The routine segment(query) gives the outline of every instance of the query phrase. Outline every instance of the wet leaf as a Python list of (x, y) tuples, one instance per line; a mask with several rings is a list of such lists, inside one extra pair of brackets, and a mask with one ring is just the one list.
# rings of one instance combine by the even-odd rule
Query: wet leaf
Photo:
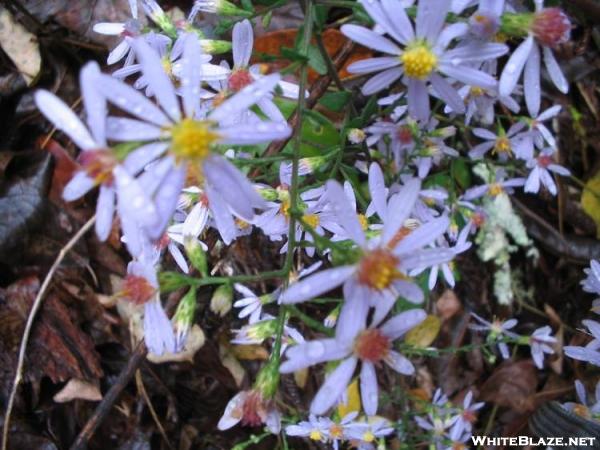
[(15, 19), (8, 10), (0, 5), (0, 46), (10, 58), (23, 78), (25, 79), (27, 85), (31, 85), (38, 75), (41, 67), (41, 58), (39, 46), (36, 36), (31, 33), (19, 23)]
[(440, 332), (441, 322), (438, 317), (432, 315), (428, 315), (425, 320), (408, 332), (405, 337), (405, 342), (416, 347), (421, 347), (421, 348), (430, 346)]
[(481, 389), (481, 397), (483, 401), (492, 402), (498, 405), (511, 408), (521, 413), (531, 411), (535, 406), (535, 395), (537, 384), (537, 372), (531, 360), (523, 360), (518, 362), (506, 361), (498, 367), (486, 381)]
[(51, 157), (46, 154), (37, 154), (33, 160), (31, 155), (15, 157), (9, 164), (5, 173), (10, 175), (0, 182), (0, 258), (4, 259), (5, 253), (14, 247), (40, 218), (45, 202), (45, 198), (49, 185), (51, 173)]
[(96, 401), (102, 400), (102, 395), (97, 385), (84, 380), (73, 378), (66, 384), (64, 388), (53, 397), (53, 400), (58, 403), (64, 403), (79, 399), (81, 400)]

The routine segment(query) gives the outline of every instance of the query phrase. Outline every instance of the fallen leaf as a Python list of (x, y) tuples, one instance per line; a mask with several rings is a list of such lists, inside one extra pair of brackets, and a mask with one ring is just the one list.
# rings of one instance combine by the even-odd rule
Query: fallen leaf
[(492, 374), (483, 385), (481, 389), (481, 400), (488, 402), (492, 402), (497, 405), (511, 408), (520, 413), (531, 411), (535, 408), (535, 396), (537, 384), (537, 372), (532, 360), (523, 360), (518, 362), (506, 361), (496, 368)]
[(254, 344), (249, 345), (236, 345), (231, 347), (231, 351), (236, 358), (240, 360), (267, 360), (269, 357), (269, 353), (264, 347)]
[(309, 371), (308, 368), (304, 368), (296, 371), (293, 374), (295, 383), (300, 389), (304, 389), (308, 380)]
[(581, 197), (581, 205), (586, 214), (592, 218), (596, 225), (596, 230), (597, 238), (600, 238), (600, 170), (594, 176), (587, 181), (583, 189)]
[(160, 355), (149, 353), (148, 352), (147, 359), (155, 364), (159, 364), (169, 362), (186, 362), (184, 361), (192, 362), (195, 354), (205, 343), (205, 336), (203, 330), (197, 325), (193, 325), (188, 334), (183, 350), (177, 353), (172, 353), (166, 352)]
[(243, 381), (246, 374), (245, 370), (240, 363), (231, 350), (231, 348), (226, 345), (220, 344), (219, 347), (219, 354), (221, 361), (222, 365), (228, 369), (234, 379), (237, 386), (241, 387)]
[(58, 403), (64, 403), (79, 399), (79, 400), (98, 401), (102, 400), (102, 395), (97, 385), (81, 379), (73, 378), (56, 394), (54, 395), (53, 400)]
[[(298, 29), (287, 29), (268, 32), (255, 39), (254, 48), (255, 53), (260, 54), (260, 53), (271, 56), (281, 56), (281, 48), (293, 48), (297, 35)], [(348, 40), (338, 29), (329, 28), (323, 34), (323, 42), (329, 56), (333, 58)], [(348, 65), (355, 61), (368, 58), (372, 56), (372, 52), (364, 47), (356, 46), (356, 50), (352, 53), (342, 68), (338, 73), (341, 78), (345, 79), (351, 76), (347, 69)], [(281, 60), (276, 63), (269, 63), (273, 70), (279, 70), (289, 63), (285, 60)], [(309, 68), (308, 77), (310, 83), (314, 82), (320, 75), (314, 70)], [(318, 49), (315, 42), (313, 40), (312, 55), (314, 56)]]
[(14, 264), (14, 255), (12, 251), (21, 243), (24, 236), (41, 218), (51, 175), (51, 158), (48, 154), (38, 153), (33, 159), (31, 155), (12, 158), (5, 172), (11, 175), (0, 182), (0, 259), (7, 259), (10, 264)]
[(6, 8), (0, 6), (0, 46), (9, 57), (25, 80), (27, 85), (31, 85), (38, 75), (41, 67), (41, 58), (39, 44), (37, 38), (18, 22)]
[(430, 346), (439, 334), (441, 323), (440, 319), (436, 316), (428, 315), (425, 320), (408, 332), (404, 338), (405, 342), (416, 347), (424, 348)]

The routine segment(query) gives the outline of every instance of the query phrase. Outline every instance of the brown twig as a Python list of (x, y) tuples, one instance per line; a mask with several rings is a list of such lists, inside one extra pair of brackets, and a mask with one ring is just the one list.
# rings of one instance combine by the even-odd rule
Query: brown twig
[(111, 410), (114, 403), (135, 374), (138, 368), (145, 358), (147, 353), (147, 350), (143, 342), (140, 342), (135, 349), (124, 368), (121, 372), (116, 380), (104, 397), (71, 446), (69, 450), (82, 450), (86, 448), (89, 440), (93, 435), (104, 419)]
[(54, 274), (68, 253), (77, 243), (81, 238), (94, 224), (96, 220), (96, 216), (91, 217), (60, 251), (44, 280), (33, 303), (28, 316), (19, 351), (17, 365), (15, 371), (15, 375), (4, 417), (4, 423), (2, 441), (2, 450), (7, 449), (11, 415), (19, 386), (22, 378), (26, 351), (35, 318), (38, 311), (41, 306), (44, 296), (49, 287)]
[[(318, 100), (322, 97), (333, 80), (333, 77), (328, 73), (317, 79), (309, 89), (310, 95), (306, 100), (305, 109), (312, 109), (317, 104)], [(348, 40), (342, 47), (333, 59), (334, 67), (339, 71), (346, 61), (354, 49), (354, 43)], [(295, 132), (289, 138), (271, 143), (267, 148), (263, 156), (272, 156), (279, 153), (288, 143)], [(298, 122), (298, 110), (296, 109), (288, 121), (289, 125), (295, 130), (300, 124)], [(258, 176), (259, 169), (255, 169), (250, 177)]]

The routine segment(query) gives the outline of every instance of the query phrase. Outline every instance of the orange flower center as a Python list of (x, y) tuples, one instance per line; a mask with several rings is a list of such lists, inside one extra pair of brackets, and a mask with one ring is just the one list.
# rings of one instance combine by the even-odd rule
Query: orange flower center
[(374, 289), (381, 290), (388, 288), (395, 280), (400, 279), (404, 277), (402, 273), (398, 271), (397, 267), (399, 260), (391, 252), (385, 249), (376, 249), (364, 255), (359, 263), (358, 278), (359, 282)]

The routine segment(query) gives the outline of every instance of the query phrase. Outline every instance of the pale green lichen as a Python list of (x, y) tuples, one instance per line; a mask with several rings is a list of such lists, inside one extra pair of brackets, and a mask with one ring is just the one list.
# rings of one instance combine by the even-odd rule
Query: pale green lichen
[[(513, 208), (509, 196), (503, 192), (495, 196), (485, 198), (482, 206), (487, 217), (475, 240), (478, 247), (477, 253), (480, 259), (485, 262), (493, 261), (496, 267), (494, 278), (494, 293), (500, 304), (511, 304), (514, 298), (513, 282), (510, 265), (510, 255), (521, 248), (525, 249), (528, 257), (537, 259), (538, 253), (527, 233), (522, 221)], [(479, 164), (473, 169), (475, 173), (487, 182), (492, 182), (495, 178), (489, 167), (483, 164)]]

